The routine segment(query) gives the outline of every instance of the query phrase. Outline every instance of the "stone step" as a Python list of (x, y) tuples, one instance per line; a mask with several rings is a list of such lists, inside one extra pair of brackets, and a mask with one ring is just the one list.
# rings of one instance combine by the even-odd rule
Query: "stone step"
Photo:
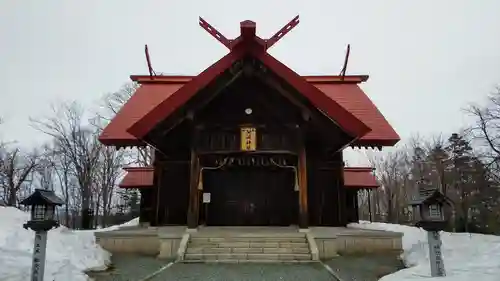
[(199, 233), (195, 233), (190, 237), (184, 257), (184, 261), (191, 262), (292, 262), (311, 262), (312, 258), (308, 241), (304, 233), (297, 233), (287, 234), (279, 233), (273, 235), (260, 233), (232, 233), (231, 236), (204, 236)]
[(219, 248), (308, 248), (308, 244), (306, 241), (298, 242), (221, 242), (201, 241), (191, 240), (188, 244), (188, 248), (191, 247)]
[(251, 253), (230, 253), (208, 254), (198, 254), (186, 253), (183, 260), (197, 260), (201, 261), (220, 260), (266, 260), (283, 261), (306, 260), (311, 260), (311, 254), (297, 254), (291, 253), (283, 254)]
[(193, 237), (193, 235), (190, 239), (191, 241), (202, 242), (262, 242), (281, 242), (298, 243), (306, 241), (306, 238), (302, 236), (303, 237)]
[(223, 248), (217, 247), (213, 248), (209, 247), (188, 247), (186, 253), (191, 254), (207, 254), (230, 253), (243, 253), (247, 254), (254, 253), (260, 253), (281, 254), (289, 253), (306, 254), (310, 254), (310, 248)]
[(244, 259), (240, 260), (236, 259), (229, 259), (227, 260), (220, 259), (216, 260), (183, 260), (180, 262), (185, 263), (232, 263), (230, 264), (239, 263), (257, 263), (261, 264), (276, 263), (287, 264), (306, 263), (310, 263), (317, 262), (319, 261), (307, 260), (254, 260)]
[(192, 233), (191, 237), (194, 238), (274, 238), (278, 239), (285, 238), (304, 238), (306, 234), (298, 232), (266, 232), (262, 233), (256, 232), (252, 232), (249, 230), (245, 232), (232, 232), (228, 233), (224, 231), (213, 232), (209, 233), (204, 231)]

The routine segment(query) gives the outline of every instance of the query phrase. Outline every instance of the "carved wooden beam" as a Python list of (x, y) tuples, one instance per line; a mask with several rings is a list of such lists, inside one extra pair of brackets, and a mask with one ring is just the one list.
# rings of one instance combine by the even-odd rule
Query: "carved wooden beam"
[(288, 23), (270, 38), (266, 40), (265, 39), (266, 45), (266, 49), (268, 49), (274, 45), (275, 44), (288, 33), (296, 26), (299, 24), (299, 15), (295, 17)]
[(212, 36), (222, 44), (228, 48), (229, 49), (231, 49), (231, 46), (232, 40), (227, 39), (227, 38), (214, 27), (211, 25), (206, 21), (203, 18), (199, 17), (199, 25), (203, 28)]

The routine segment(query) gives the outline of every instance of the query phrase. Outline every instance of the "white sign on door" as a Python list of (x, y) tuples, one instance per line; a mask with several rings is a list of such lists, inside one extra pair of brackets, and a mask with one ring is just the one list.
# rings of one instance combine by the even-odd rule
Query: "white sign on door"
[(210, 203), (211, 199), (211, 193), (203, 193), (203, 203)]

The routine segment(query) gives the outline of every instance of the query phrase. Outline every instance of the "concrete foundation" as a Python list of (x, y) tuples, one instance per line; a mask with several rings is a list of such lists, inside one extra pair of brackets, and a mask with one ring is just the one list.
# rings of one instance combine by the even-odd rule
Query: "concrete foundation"
[(353, 228), (331, 227), (311, 227), (311, 233), (315, 240), (317, 245), (320, 259), (326, 259), (334, 257), (338, 255), (367, 254), (393, 254), (398, 255), (402, 253), (402, 233), (386, 231), (370, 230), (357, 229)]
[(186, 229), (186, 227), (174, 227), (129, 227), (117, 230), (102, 232), (96, 232), (95, 234), (97, 242), (102, 248), (112, 253), (126, 253), (153, 256), (157, 256), (161, 258), (176, 258), (180, 242)]
[[(311, 248), (313, 259), (328, 259), (338, 255), (363, 254), (390, 254), (399, 255), (402, 251), (402, 233), (337, 227), (311, 227), (307, 233), (307, 240)], [(180, 226), (170, 227), (142, 227), (126, 228), (112, 231), (95, 233), (98, 244), (111, 253), (127, 253), (156, 256), (160, 258), (171, 259), (181, 258), (178, 253), (184, 254), (187, 241), (180, 242), (189, 238), (186, 227)], [(229, 237), (235, 235), (258, 233), (261, 237), (266, 232), (273, 233), (272, 237), (281, 234), (299, 233), (298, 228), (248, 227), (229, 228), (215, 227), (199, 227), (199, 234), (205, 233), (222, 237)]]

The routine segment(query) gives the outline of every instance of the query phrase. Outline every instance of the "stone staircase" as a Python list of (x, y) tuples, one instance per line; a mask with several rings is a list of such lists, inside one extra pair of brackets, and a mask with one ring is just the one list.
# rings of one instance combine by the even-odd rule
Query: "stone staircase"
[(184, 262), (285, 262), (312, 262), (312, 257), (308, 241), (305, 234), (296, 232), (297, 233), (278, 233), (274, 234), (270, 233), (241, 233), (224, 236), (220, 235), (204, 235), (201, 233), (193, 233), (190, 238), (183, 259)]

